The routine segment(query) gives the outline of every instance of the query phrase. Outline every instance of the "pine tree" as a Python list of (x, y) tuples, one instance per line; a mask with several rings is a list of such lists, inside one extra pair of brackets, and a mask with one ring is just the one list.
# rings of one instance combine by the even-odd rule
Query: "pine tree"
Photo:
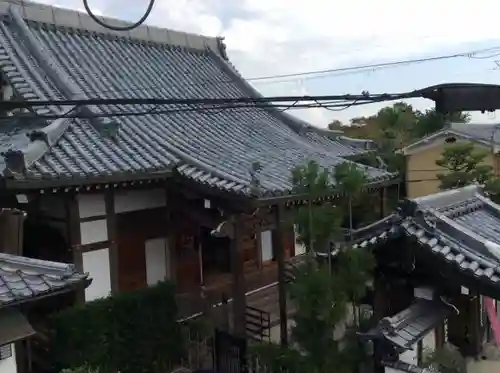
[(281, 372), (285, 369), (293, 373), (332, 373), (354, 373), (367, 359), (367, 355), (357, 342), (356, 328), (348, 329), (346, 333), (339, 333), (348, 318), (351, 302), (356, 301), (363, 297), (374, 266), (373, 256), (367, 251), (343, 247), (328, 261), (317, 260), (313, 254), (318, 251), (331, 250), (329, 243), (342, 237), (341, 223), (344, 217), (345, 210), (332, 204), (316, 204), (311, 202), (318, 196), (336, 191), (340, 192), (349, 190), (349, 198), (355, 198), (361, 190), (366, 178), (359, 175), (359, 171), (349, 165), (338, 166), (335, 170), (325, 170), (313, 161), (293, 171), (294, 191), (309, 194), (309, 204), (298, 210), (294, 222), (299, 227), (299, 238), (305, 245), (309, 254), (305, 262), (297, 268), (295, 280), (289, 286), (288, 295), (296, 310), (293, 319), (290, 348), (276, 345), (259, 345), (255, 351), (263, 362), (274, 372)]

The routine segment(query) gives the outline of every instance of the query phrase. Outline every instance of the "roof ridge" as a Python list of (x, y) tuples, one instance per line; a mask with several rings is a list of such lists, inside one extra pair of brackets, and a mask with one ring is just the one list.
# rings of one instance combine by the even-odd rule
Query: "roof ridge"
[[(228, 58), (225, 54), (225, 47), (222, 37), (210, 37), (202, 35), (153, 26), (143, 25), (129, 31), (116, 31), (107, 29), (99, 25), (87, 14), (81, 11), (59, 7), (52, 5), (41, 4), (36, 2), (21, 0), (0, 0), (0, 13), (6, 13), (10, 7), (18, 8), (25, 20), (86, 31), (144, 41), (199, 50), (205, 50), (208, 48), (220, 54), (224, 58)], [(104, 22), (115, 25), (124, 26), (130, 25), (133, 23), (110, 17), (101, 17)]]
[(27, 270), (34, 268), (39, 269), (43, 269), (47, 271), (47, 273), (63, 276), (70, 276), (76, 272), (74, 264), (50, 261), (32, 258), (10, 254), (4, 253), (0, 253), (0, 262), (17, 266), (23, 267)]

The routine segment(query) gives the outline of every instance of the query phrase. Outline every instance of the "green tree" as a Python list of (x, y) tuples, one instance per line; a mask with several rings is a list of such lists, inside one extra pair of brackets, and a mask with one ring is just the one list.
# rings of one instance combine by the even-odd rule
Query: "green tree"
[(488, 152), (481, 149), (477, 149), (473, 143), (468, 142), (464, 143), (459, 143), (448, 146), (446, 146), (442, 154), (441, 158), (436, 161), (437, 165), (444, 168), (446, 171), (437, 175), (440, 182), (440, 189), (444, 190), (462, 187), (474, 183), (488, 183), (493, 180), (494, 176), (493, 170), (491, 166), (484, 164), (485, 159), (488, 155)]
[[(374, 264), (373, 256), (367, 250), (354, 250), (347, 246), (341, 247), (333, 262), (318, 261), (311, 255), (296, 269), (296, 278), (289, 286), (288, 290), (290, 301), (295, 305), (294, 323), (291, 334), (291, 347), (264, 344), (257, 346), (255, 351), (272, 372), (282, 372), (283, 368), (296, 373), (321, 372), (351, 373), (356, 371), (368, 358), (365, 352), (358, 344), (354, 328), (340, 338), (335, 338), (336, 329), (346, 321), (351, 301), (357, 301), (365, 295), (367, 282), (371, 277)], [(310, 200), (319, 195), (350, 188), (349, 194), (352, 198), (360, 193), (366, 179), (354, 168), (349, 164), (339, 166), (334, 170), (325, 170), (313, 161), (294, 170), (292, 178), (295, 192), (303, 193), (308, 192)], [(330, 242), (338, 235), (345, 210), (330, 204), (317, 205), (311, 203), (298, 211), (294, 221), (299, 227), (299, 239), (312, 251), (329, 247)]]
[(328, 124), (328, 129), (331, 130), (342, 130), (344, 126), (343, 127), (343, 123), (340, 120), (336, 119), (334, 120)]
[(429, 109), (423, 112), (417, 112), (416, 115), (417, 121), (416, 125), (413, 129), (412, 134), (413, 139), (417, 140), (426, 136), (432, 133), (437, 132), (441, 130), (445, 127), (447, 123), (452, 122), (467, 123), (470, 119), (470, 115), (467, 113), (458, 112), (446, 114), (440, 113), (433, 109)]

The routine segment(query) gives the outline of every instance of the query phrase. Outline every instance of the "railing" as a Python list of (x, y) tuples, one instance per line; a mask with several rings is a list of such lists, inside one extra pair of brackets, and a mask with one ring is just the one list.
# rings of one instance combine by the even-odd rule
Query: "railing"
[(253, 340), (270, 342), (271, 338), (270, 332), (271, 326), (271, 320), (270, 313), (247, 305), (245, 314), (246, 322), (246, 326), (247, 336)]

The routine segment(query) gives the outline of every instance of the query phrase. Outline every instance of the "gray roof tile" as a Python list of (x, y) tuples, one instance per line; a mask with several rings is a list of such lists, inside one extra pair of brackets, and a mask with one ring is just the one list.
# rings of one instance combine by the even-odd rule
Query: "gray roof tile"
[(411, 202), (413, 210), (401, 225), (406, 234), (415, 238), (418, 242), (431, 250), (434, 254), (439, 255), (452, 264), (478, 278), (484, 278), (500, 286), (500, 229), (500, 207), (484, 196), (480, 187), (476, 186), (470, 186), (459, 189), (447, 191), (416, 199)]
[(484, 195), (481, 187), (473, 185), (458, 189), (438, 193), (406, 201), (398, 212), (376, 222), (355, 232), (353, 241), (347, 242), (354, 248), (365, 248), (380, 244), (403, 235), (413, 238), (418, 243), (429, 250), (435, 256), (443, 259), (451, 265), (476, 279), (483, 279), (500, 288), (500, 206), (494, 203)]
[[(251, 165), (257, 161), (264, 167), (258, 175), (263, 193), (290, 189), (290, 169), (311, 159), (326, 167), (332, 167), (344, 161), (343, 157), (366, 151), (365, 143), (340, 137), (334, 139), (309, 131), (310, 127), (299, 120), (271, 109), (250, 107), (243, 109), (229, 109), (215, 112), (195, 111), (116, 118), (94, 118), (90, 120), (57, 119), (51, 123), (40, 123), (29, 143), (9, 144), (12, 148), (6, 157), (7, 167), (12, 171), (19, 171), (19, 165), (25, 164), (29, 173), (24, 175), (14, 172), (12, 176), (37, 179), (75, 178), (81, 180), (110, 175), (161, 173), (176, 167), (180, 174), (205, 184), (236, 192), (249, 193)], [(86, 29), (90, 23), (84, 14), (43, 6), (52, 16), (32, 15), (29, 2), (21, 12), (10, 6), (0, 25), (0, 66), (17, 93), (26, 99), (93, 97), (119, 98), (124, 96), (178, 98), (218, 98), (259, 96), (228, 63), (221, 40), (164, 30), (160, 41), (159, 29), (142, 29), (134, 32), (135, 38)], [(83, 107), (85, 113), (101, 114), (113, 111), (132, 111), (153, 109), (147, 107), (122, 106), (113, 108)], [(382, 170), (363, 166), (372, 181), (385, 180), (394, 176)], [(60, 115), (64, 110), (53, 106), (49, 113)], [(117, 122), (119, 126), (118, 134), (113, 134)], [(169, 106), (169, 110), (184, 108)]]
[(88, 278), (88, 274), (82, 274), (77, 272), (72, 264), (59, 263), (0, 253), (0, 307), (22, 302), (59, 291), (83, 281)]
[(423, 368), (413, 364), (410, 364), (400, 360), (394, 362), (384, 361), (383, 364), (385, 366), (391, 368), (396, 371), (410, 373), (439, 373), (439, 371), (432, 368)]
[(413, 348), (414, 344), (423, 339), (427, 333), (439, 325), (452, 312), (452, 308), (439, 300), (416, 299), (410, 306), (397, 314), (390, 317), (383, 318), (375, 328), (365, 334), (370, 338), (382, 338), (390, 343), (400, 352)]

